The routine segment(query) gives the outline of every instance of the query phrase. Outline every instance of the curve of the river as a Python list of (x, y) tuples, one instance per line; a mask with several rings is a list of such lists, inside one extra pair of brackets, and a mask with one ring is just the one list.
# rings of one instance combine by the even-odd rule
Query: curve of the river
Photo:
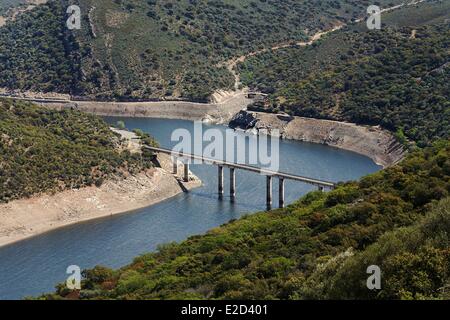
[[(16, 299), (51, 291), (57, 283), (66, 280), (66, 268), (70, 265), (77, 265), (83, 268), (90, 268), (99, 264), (114, 268), (129, 264), (136, 255), (155, 250), (161, 244), (185, 239), (192, 235), (201, 234), (212, 228), (238, 218), (247, 213), (265, 210), (265, 178), (253, 173), (237, 171), (237, 199), (232, 204), (227, 197), (219, 201), (216, 193), (217, 171), (216, 167), (205, 165), (194, 165), (190, 169), (204, 181), (202, 187), (131, 214), (124, 214), (73, 225), (7, 246), (0, 249), (0, 299)], [(321, 145), (291, 141), (280, 141), (280, 169), (283, 171), (335, 182), (354, 179), (381, 169), (370, 159), (358, 154)], [(172, 130), (179, 128), (185, 128), (193, 132), (193, 122), (177, 120), (121, 118), (129, 129), (139, 128), (154, 135), (164, 147), (172, 147), (174, 143), (170, 141)], [(286, 202), (291, 203), (307, 192), (313, 190), (311, 186), (289, 181), (286, 184)], [(205, 129), (213, 127), (222, 131), (227, 129), (223, 126), (205, 126)], [(274, 199), (277, 199), (276, 187), (274, 185)], [(107, 121), (114, 123), (117, 119), (111, 118)], [(258, 139), (249, 135), (247, 139)], [(225, 181), (228, 181), (226, 172)]]

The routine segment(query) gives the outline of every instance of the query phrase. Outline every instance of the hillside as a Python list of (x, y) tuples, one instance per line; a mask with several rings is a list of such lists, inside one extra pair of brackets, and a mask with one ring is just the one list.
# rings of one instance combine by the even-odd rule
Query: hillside
[(6, 13), (10, 8), (13, 8), (21, 5), (27, 2), (24, 0), (2, 0), (0, 3), (0, 15), (2, 15)]
[[(53, 1), (19, 17), (0, 30), (0, 86), (16, 89), (64, 93), (98, 99), (142, 99), (181, 98), (204, 102), (215, 89), (233, 89), (234, 77), (223, 63), (252, 52), (263, 52), (251, 56), (237, 67), (243, 84), (270, 95), (268, 101), (256, 103), (250, 109), (381, 126), (393, 132), (402, 143), (416, 142), (416, 146), (402, 162), (358, 181), (342, 183), (332, 192), (312, 192), (286, 208), (250, 215), (181, 242), (162, 245), (157, 251), (136, 258), (130, 265), (114, 270), (99, 266), (83, 272), (82, 291), (69, 291), (63, 283), (42, 299), (450, 299), (450, 184), (449, 29), (450, 2), (435, 1), (383, 14), (383, 30), (368, 31), (364, 23), (353, 23), (325, 36), (310, 46), (283, 47), (284, 44), (308, 40), (312, 34), (364, 17), (369, 1), (341, 0), (335, 1), (217, 0), (171, 1), (79, 0), (83, 13), (83, 30), (70, 32), (64, 27), (66, 1)], [(58, 113), (2, 99), (0, 110), (1, 166), (6, 178), (1, 175), (0, 202), (36, 193), (40, 188), (50, 191), (102, 182), (107, 175), (138, 170), (143, 166), (140, 158), (117, 150), (117, 139), (98, 118), (67, 111)], [(367, 267), (373, 264), (380, 266), (382, 273), (382, 290), (366, 290)], [(32, 172), (26, 184), (15, 176), (23, 176), (24, 172)], [(381, 1), (381, 6), (391, 6), (403, 1)], [(262, 50), (279, 45), (278, 50)]]
[(105, 122), (97, 117), (73, 111), (64, 111), (60, 112), (48, 110), (29, 103), (0, 99), (0, 203), (47, 192), (53, 192), (93, 185), (100, 186), (110, 175), (123, 176), (138, 172), (150, 166), (149, 154), (132, 154), (127, 150), (121, 147), (121, 141), (109, 128)]
[(353, 122), (359, 124), (378, 125), (397, 133), (397, 137), (404, 142), (406, 138), (417, 142), (419, 146), (424, 146), (437, 138), (448, 138), (450, 130), (449, 96), (450, 88), (448, 84), (450, 56), (449, 50), (450, 28), (448, 21), (450, 14), (450, 2), (437, 2), (403, 9), (382, 15), (383, 29), (370, 31), (362, 24), (352, 25), (329, 35), (312, 46), (287, 48), (276, 51), (272, 51), (251, 57), (239, 66), (242, 82), (252, 88), (270, 94), (270, 101), (268, 105), (256, 104), (250, 109), (273, 112), (283, 111), (293, 115)]
[[(0, 86), (14, 89), (66, 93), (100, 99), (122, 99), (177, 98), (206, 101), (215, 89), (233, 89), (234, 77), (222, 63), (228, 59), (258, 49), (292, 41), (304, 40), (319, 30), (327, 30), (338, 24), (365, 16), (370, 1), (340, 0), (309, 1), (243, 0), (216, 1), (212, 0), (186, 1), (137, 0), (99, 1), (83, 0), (71, 1), (81, 6), (83, 15), (82, 30), (70, 32), (65, 28), (67, 0), (58, 0), (50, 2), (24, 14), (0, 29)], [(403, 2), (399, 0), (380, 0), (381, 6), (390, 6)]]
[[(287, 208), (251, 215), (212, 230), (205, 235), (192, 237), (182, 243), (162, 245), (158, 251), (136, 258), (132, 264), (116, 271), (101, 267), (85, 271), (81, 292), (70, 292), (62, 285), (57, 287), (57, 292), (43, 297), (49, 299), (70, 298), (93, 299), (307, 299), (448, 299), (450, 282), (450, 141), (438, 141), (431, 147), (414, 152), (400, 164), (364, 178), (360, 181), (341, 184), (337, 189), (328, 193), (312, 192)], [(366, 289), (367, 267), (374, 264), (382, 269), (382, 290), (372, 291)]]

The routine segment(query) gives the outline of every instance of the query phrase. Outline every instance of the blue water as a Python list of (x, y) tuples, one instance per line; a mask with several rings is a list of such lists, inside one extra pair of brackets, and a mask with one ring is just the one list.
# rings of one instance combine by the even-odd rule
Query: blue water
[[(52, 291), (56, 284), (66, 280), (66, 268), (70, 265), (78, 265), (83, 269), (101, 265), (116, 268), (129, 264), (135, 256), (157, 249), (158, 245), (174, 241), (180, 241), (192, 235), (201, 234), (212, 228), (223, 224), (244, 214), (265, 210), (265, 177), (259, 175), (238, 170), (236, 174), (237, 198), (232, 204), (227, 197), (220, 201), (217, 194), (217, 168), (209, 165), (194, 165), (190, 169), (203, 181), (203, 186), (147, 208), (135, 212), (86, 222), (66, 227), (1, 248), (0, 249), (0, 299), (16, 299)], [(366, 157), (350, 152), (321, 145), (289, 141), (280, 141), (280, 170), (286, 172), (337, 182), (355, 179), (381, 169), (373, 161)], [(149, 119), (130, 119), (123, 119), (128, 129), (139, 128), (153, 135), (163, 147), (172, 147), (175, 143), (170, 141), (172, 131), (177, 128), (185, 128), (192, 131), (193, 123), (188, 121)], [(286, 202), (290, 203), (314, 188), (297, 182), (286, 181)], [(224, 131), (225, 126), (205, 126), (205, 129), (214, 128)], [(274, 181), (274, 199), (277, 199), (277, 181)], [(228, 174), (225, 170), (225, 191), (228, 187)], [(119, 119), (107, 118), (112, 124)]]

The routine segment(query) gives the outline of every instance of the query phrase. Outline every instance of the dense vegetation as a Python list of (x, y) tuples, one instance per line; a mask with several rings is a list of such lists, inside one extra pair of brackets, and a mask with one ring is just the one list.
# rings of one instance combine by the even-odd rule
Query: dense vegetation
[(450, 130), (450, 85), (447, 80), (450, 76), (450, 55), (449, 51), (450, 27), (447, 20), (450, 16), (450, 3), (446, 2), (413, 8), (409, 8), (383, 16), (384, 27), (380, 30), (369, 31), (364, 25), (351, 26), (339, 32), (331, 34), (325, 39), (310, 47), (289, 48), (252, 57), (239, 67), (243, 82), (247, 85), (271, 94), (269, 105), (256, 104), (252, 109), (276, 112), (281, 110), (294, 115), (349, 121), (362, 124), (377, 125), (398, 133), (399, 138), (407, 137), (422, 146), (426, 145), (437, 138), (448, 138)]
[[(158, 251), (138, 257), (131, 265), (115, 271), (100, 267), (85, 271), (81, 292), (71, 292), (61, 285), (55, 294), (45, 298), (76, 297), (86, 299), (110, 298), (127, 299), (177, 299), (181, 298), (258, 299), (281, 299), (368, 298), (393, 299), (448, 298), (450, 281), (450, 141), (438, 141), (431, 147), (411, 153), (403, 163), (364, 178), (360, 181), (341, 184), (336, 190), (328, 193), (313, 192), (287, 208), (248, 216), (213, 230), (202, 236), (195, 236), (179, 244), (168, 244), (160, 247)], [(373, 264), (380, 266), (382, 273), (382, 290), (371, 291), (366, 288), (367, 267)]]
[(0, 203), (44, 192), (54, 192), (70, 188), (79, 188), (83, 186), (95, 185), (100, 186), (105, 179), (113, 175), (118, 177), (134, 173), (150, 166), (149, 154), (131, 154), (125, 149), (121, 147), (120, 139), (112, 132), (104, 121), (97, 117), (73, 111), (52, 111), (29, 103), (0, 99)]
[[(205, 101), (215, 89), (233, 89), (234, 78), (223, 64), (227, 59), (257, 49), (291, 41), (305, 39), (318, 30), (327, 29), (338, 23), (364, 16), (370, 0), (324, 0), (320, 1), (276, 0), (197, 0), (193, 1), (143, 0), (86, 0), (70, 1), (81, 5), (83, 17), (82, 30), (69, 32), (65, 27), (67, 0), (55, 0), (32, 11), (21, 15), (17, 21), (9, 23), (7, 28), (0, 28), (0, 60), (6, 67), (0, 69), (0, 87), (53, 91), (109, 99), (124, 99), (173, 98), (181, 97), (192, 100)], [(401, 3), (401, 0), (379, 0), (380, 5), (386, 6)]]
[[(232, 299), (297, 299), (360, 298), (397, 299), (450, 298), (450, 209), (449, 72), (449, 46), (448, 3), (444, 2), (399, 11), (383, 17), (382, 31), (369, 31), (361, 24), (349, 26), (308, 47), (289, 48), (254, 56), (239, 67), (244, 84), (271, 94), (269, 106), (255, 105), (254, 109), (379, 125), (396, 132), (400, 140), (411, 139), (428, 148), (415, 150), (400, 164), (354, 182), (344, 183), (330, 193), (312, 192), (287, 208), (248, 216), (180, 243), (163, 245), (158, 251), (139, 257), (130, 265), (118, 270), (99, 267), (84, 271), (83, 290), (71, 292), (62, 285), (44, 298), (116, 299), (191, 298)], [(51, 91), (109, 99), (179, 97), (204, 101), (216, 88), (232, 89), (234, 80), (222, 63), (229, 58), (276, 44), (305, 39), (314, 32), (364, 15), (369, 1), (343, 0), (338, 1), (216, 0), (169, 1), (155, 0), (78, 1), (83, 11), (82, 31), (68, 31), (65, 25), (67, 1), (53, 1), (19, 17), (0, 30), (0, 86), (24, 90)], [(41, 192), (101, 183), (106, 177), (140, 170), (148, 164), (140, 156), (118, 151), (118, 139), (99, 118), (70, 111), (54, 112), (25, 103), (0, 100), (0, 203)], [(382, 290), (372, 292), (366, 288), (366, 268), (373, 263), (382, 268)], [(403, 1), (381, 1), (381, 5), (392, 5)]]

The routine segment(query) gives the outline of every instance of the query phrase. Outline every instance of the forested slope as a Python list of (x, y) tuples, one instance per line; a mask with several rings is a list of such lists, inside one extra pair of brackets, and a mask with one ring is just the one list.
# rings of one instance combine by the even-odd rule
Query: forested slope
[(13, 21), (0, 28), (0, 87), (24, 90), (31, 90), (41, 92), (54, 92), (79, 94), (83, 92), (81, 85), (81, 56), (80, 49), (74, 34), (67, 29), (64, 17), (65, 9), (58, 0), (36, 8), (20, 15)]
[[(448, 2), (424, 6), (412, 7), (383, 16), (383, 30), (368, 31), (364, 24), (352, 25), (328, 36), (312, 46), (283, 49), (252, 57), (239, 67), (244, 84), (271, 94), (269, 106), (255, 105), (254, 109), (274, 112), (282, 110), (295, 115), (343, 120), (382, 126), (396, 132), (399, 139), (415, 141), (423, 149), (416, 149), (401, 163), (355, 182), (344, 183), (330, 193), (312, 192), (287, 208), (254, 214), (212, 230), (205, 235), (192, 237), (182, 243), (162, 245), (157, 252), (140, 256), (130, 265), (118, 270), (99, 267), (84, 271), (83, 290), (72, 292), (60, 285), (55, 293), (42, 297), (50, 299), (70, 298), (93, 299), (360, 299), (448, 299), (450, 282), (450, 179), (449, 103), (448, 70)], [(92, 23), (72, 40), (79, 44), (81, 77), (74, 80), (83, 93), (105, 98), (180, 96), (203, 101), (214, 89), (231, 87), (233, 80), (225, 68), (218, 68), (217, 64), (231, 57), (276, 43), (305, 38), (307, 28), (312, 34), (316, 29), (326, 28), (365, 11), (368, 4), (361, 1), (354, 11), (331, 1), (286, 1), (281, 9), (279, 1), (197, 1), (183, 2), (150, 0), (146, 2), (126, 1), (99, 1), (86, 23)], [(367, 267), (374, 264), (382, 269), (382, 290), (372, 292), (366, 288)], [(284, 12), (288, 19), (275, 19), (277, 12)], [(91, 8), (88, 1), (82, 1), (83, 10)], [(312, 3), (321, 5), (318, 12)]]
[[(106, 99), (143, 99), (168, 97), (173, 98), (180, 97), (192, 100), (205, 101), (215, 89), (233, 89), (234, 78), (226, 68), (220, 64), (228, 59), (257, 49), (291, 41), (306, 39), (317, 31), (329, 29), (335, 25), (365, 16), (370, 1), (342, 0), (307, 1), (249, 0), (199, 0), (195, 1), (153, 0), (146, 1), (140, 0), (77, 0), (69, 3), (80, 5), (83, 17), (81, 30), (68, 31), (65, 25), (67, 17), (65, 12), (69, 2), (65, 0), (54, 0), (20, 16), (0, 29), (0, 67), (0, 85), (13, 89), (60, 92)], [(385, 7), (400, 3), (400, 0), (380, 0), (380, 4)]]
[(119, 177), (138, 172), (149, 167), (151, 163), (149, 154), (131, 154), (125, 149), (121, 148), (120, 139), (112, 132), (104, 121), (97, 117), (73, 111), (53, 111), (28, 103), (4, 99), (0, 99), (0, 203), (45, 192), (55, 192), (70, 188), (78, 188), (91, 185), (101, 185), (104, 180), (113, 175)]
[[(49, 294), (44, 298), (119, 299), (322, 299), (395, 299), (450, 298), (450, 141), (438, 141), (431, 147), (414, 152), (400, 164), (364, 178), (360, 181), (341, 184), (336, 190), (328, 193), (313, 192), (287, 208), (252, 215), (213, 230), (202, 236), (194, 236), (179, 244), (168, 244), (160, 247), (158, 251), (136, 258), (132, 264), (116, 271), (101, 267), (85, 271), (81, 292), (71, 292), (62, 284), (55, 294)], [(368, 265), (378, 265), (382, 271), (382, 289), (371, 291), (366, 286)]]
[(381, 30), (368, 30), (364, 23), (347, 27), (340, 31), (330, 34), (322, 40), (309, 47), (298, 47), (269, 52), (250, 58), (239, 67), (244, 84), (270, 94), (270, 105), (255, 105), (252, 109), (275, 112), (284, 111), (294, 115), (348, 121), (361, 124), (378, 125), (398, 133), (399, 139), (404, 140), (405, 136), (423, 146), (438, 138), (448, 138), (450, 130), (450, 86), (447, 80), (450, 76), (450, 55), (449, 51), (450, 27), (447, 20), (450, 16), (450, 4), (448, 1), (429, 4), (423, 4), (382, 15), (383, 26)]
[(26, 0), (4, 0), (0, 1), (0, 15), (2, 15), (6, 13), (9, 9), (14, 8), (23, 4), (26, 3)]

